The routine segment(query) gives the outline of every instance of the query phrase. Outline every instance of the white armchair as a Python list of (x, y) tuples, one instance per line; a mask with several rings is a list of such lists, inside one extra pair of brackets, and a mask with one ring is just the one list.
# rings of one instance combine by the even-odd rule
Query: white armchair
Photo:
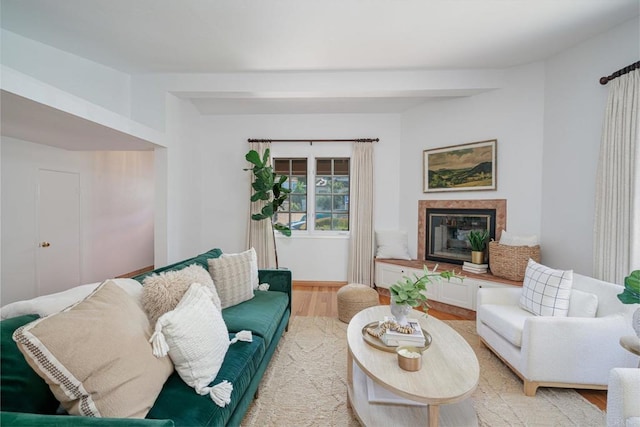
[(607, 413), (606, 418), (608, 427), (623, 427), (640, 426), (640, 369), (634, 368), (614, 368), (610, 374), (607, 397)]
[[(477, 331), (481, 341), (499, 357), (524, 381), (524, 395), (534, 396), (539, 386), (596, 389), (607, 389), (610, 369), (617, 367), (638, 367), (638, 358), (619, 345), (620, 336), (635, 334), (631, 325), (633, 312), (638, 305), (624, 305), (615, 296), (624, 289), (620, 286), (574, 273), (568, 317), (537, 316), (518, 307), (522, 288), (480, 288), (477, 297)], [(592, 313), (587, 313), (586, 305), (592, 307)]]

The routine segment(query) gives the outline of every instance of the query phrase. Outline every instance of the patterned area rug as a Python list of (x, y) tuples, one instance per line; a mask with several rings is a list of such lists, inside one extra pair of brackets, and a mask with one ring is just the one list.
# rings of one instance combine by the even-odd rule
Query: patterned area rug
[[(347, 325), (334, 318), (324, 317), (298, 317), (292, 319), (289, 330), (283, 337), (261, 384), (259, 398), (253, 403), (243, 421), (244, 426), (359, 426), (358, 421), (346, 404), (346, 333)], [(587, 401), (574, 390), (566, 389), (540, 388), (534, 398), (524, 396), (522, 382), (502, 362), (479, 342), (473, 321), (445, 321), (468, 341), (478, 357), (481, 373), (478, 387), (471, 398), (478, 416), (478, 425), (484, 426), (605, 426), (605, 413)]]

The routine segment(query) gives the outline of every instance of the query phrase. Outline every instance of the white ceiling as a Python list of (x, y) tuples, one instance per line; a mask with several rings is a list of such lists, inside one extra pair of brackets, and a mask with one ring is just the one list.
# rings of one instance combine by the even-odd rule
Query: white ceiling
[[(92, 0), (0, 0), (0, 23), (3, 29), (83, 57), (129, 74), (146, 73), (241, 73), (254, 72), (497, 69), (539, 61), (637, 16), (640, 10), (640, 0)], [(227, 93), (183, 93), (178, 96), (190, 99), (201, 114), (354, 113), (397, 113), (425, 102), (437, 101), (443, 97), (406, 92), (398, 93), (335, 96), (328, 93), (312, 96), (292, 98), (286, 94), (271, 96), (243, 93), (232, 96)], [(2, 92), (2, 134), (72, 149), (118, 149), (124, 137), (121, 133), (42, 105)], [(127, 140), (127, 150), (141, 143), (141, 149), (149, 149), (150, 145), (132, 136)], [(32, 112), (40, 114), (35, 128)], [(446, 96), (470, 96), (462, 93)]]
[(363, 70), (503, 68), (540, 60), (638, 15), (640, 0), (280, 0), (1, 0), (1, 26), (10, 31), (129, 73), (148, 72), (219, 72), (321, 70)]

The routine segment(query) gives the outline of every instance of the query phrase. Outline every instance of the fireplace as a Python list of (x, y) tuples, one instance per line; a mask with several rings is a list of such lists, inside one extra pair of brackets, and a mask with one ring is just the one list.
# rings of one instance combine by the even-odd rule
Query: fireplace
[(422, 260), (430, 260), (458, 264), (471, 260), (471, 252), (467, 237), (468, 233), (473, 230), (488, 230), (490, 238), (498, 240), (502, 230), (506, 228), (506, 199), (494, 199), (490, 200), (419, 200), (418, 243), (418, 258)]

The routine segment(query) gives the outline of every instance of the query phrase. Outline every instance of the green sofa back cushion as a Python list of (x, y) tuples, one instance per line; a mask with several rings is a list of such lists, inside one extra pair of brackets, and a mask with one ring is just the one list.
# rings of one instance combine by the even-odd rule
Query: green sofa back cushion
[(55, 414), (59, 404), (52, 393), (47, 383), (29, 366), (12, 338), (13, 332), (18, 328), (34, 320), (38, 319), (38, 315), (24, 315), (0, 321), (0, 368), (2, 374), (0, 378), (0, 406), (2, 411), (35, 413), (36, 414)]
[(132, 278), (142, 283), (144, 278), (148, 276), (153, 274), (157, 274), (165, 271), (169, 271), (180, 270), (193, 264), (197, 264), (201, 266), (208, 271), (208, 259), (221, 257), (222, 253), (222, 250), (216, 248), (208, 251), (195, 257), (176, 263), (150, 271), (134, 277)]

